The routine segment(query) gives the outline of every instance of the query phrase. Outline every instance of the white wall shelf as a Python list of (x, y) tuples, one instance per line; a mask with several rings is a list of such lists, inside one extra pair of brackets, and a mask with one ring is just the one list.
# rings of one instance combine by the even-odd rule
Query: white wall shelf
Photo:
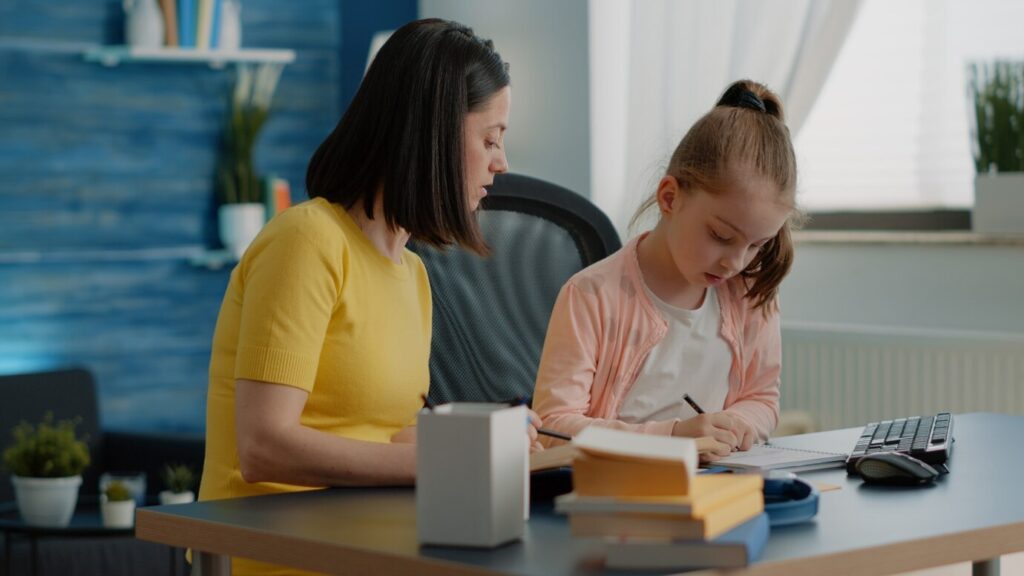
[(117, 66), (123, 62), (158, 63), (204, 63), (214, 68), (220, 68), (228, 64), (248, 63), (255, 64), (287, 64), (295, 61), (295, 51), (287, 49), (203, 50), (176, 48), (145, 48), (120, 45), (98, 46), (87, 49), (83, 54), (86, 61), (99, 63), (105, 66)]

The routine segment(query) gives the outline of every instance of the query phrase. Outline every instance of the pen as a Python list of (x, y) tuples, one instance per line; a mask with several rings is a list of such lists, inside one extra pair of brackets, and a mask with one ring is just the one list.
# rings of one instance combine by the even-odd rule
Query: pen
[(567, 441), (571, 441), (572, 437), (568, 435), (562, 433), (547, 429), (543, 428), (537, 428), (538, 434), (540, 434), (548, 436)]
[[(571, 441), (573, 437), (562, 433), (548, 429), (542, 428), (537, 428), (538, 434), (539, 434), (567, 441)], [(528, 396), (521, 396), (507, 402), (506, 403), (512, 406), (525, 405), (529, 407), (532, 402), (532, 397)]]
[(683, 399), (696, 413), (700, 414), (704, 414), (705, 412), (688, 394), (684, 394)]

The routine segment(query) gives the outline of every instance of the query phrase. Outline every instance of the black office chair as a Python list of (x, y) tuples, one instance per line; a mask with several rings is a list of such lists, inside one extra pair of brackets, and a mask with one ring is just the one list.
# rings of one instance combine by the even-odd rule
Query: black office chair
[(557, 185), (524, 175), (499, 174), (481, 207), (479, 219), (484, 236), (493, 253), (486, 259), (456, 247), (441, 251), (415, 242), (409, 246), (422, 257), (430, 278), (433, 297), (433, 337), (430, 365), (431, 381), (429, 400), (436, 404), (454, 401), (499, 402), (532, 395), (549, 317), (560, 288), (575, 273), (621, 248), (621, 242), (608, 217), (585, 198)]

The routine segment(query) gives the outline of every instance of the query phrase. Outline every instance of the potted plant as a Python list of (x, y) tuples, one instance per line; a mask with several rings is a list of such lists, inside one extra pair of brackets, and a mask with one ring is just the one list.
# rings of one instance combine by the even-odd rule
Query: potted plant
[(217, 168), (217, 188), (219, 196), (218, 222), (221, 242), (236, 258), (240, 258), (266, 220), (263, 187), (254, 165), (253, 152), (259, 134), (269, 115), (271, 100), (283, 67), (279, 65), (261, 64), (256, 69), (243, 65), (238, 67), (238, 73), (229, 103), (228, 120), (223, 138), (223, 144)]
[(159, 500), (162, 505), (188, 503), (193, 502), (195, 498), (192, 488), (194, 484), (194, 475), (192, 470), (188, 466), (181, 464), (174, 465), (168, 464), (164, 466), (163, 475), (163, 479), (166, 490), (159, 492)]
[(101, 496), (101, 514), (104, 526), (111, 528), (131, 528), (134, 523), (134, 515), (136, 504), (131, 490), (121, 481), (112, 481)]
[(26, 524), (37, 526), (58, 527), (67, 526), (74, 512), (82, 479), (81, 472), (91, 463), (87, 444), (76, 436), (75, 429), (79, 420), (63, 420), (54, 424), (52, 413), (48, 412), (37, 426), (22, 422), (13, 428), (14, 442), (3, 452), (4, 464), (11, 473), (19, 510)]
[(975, 204), (971, 222), (976, 232), (1003, 234), (1024, 234), (1024, 62), (997, 61), (989, 64), (974, 63), (968, 67), (969, 91), (973, 102), (972, 131), (974, 138), (972, 144), (977, 174), (975, 182)]

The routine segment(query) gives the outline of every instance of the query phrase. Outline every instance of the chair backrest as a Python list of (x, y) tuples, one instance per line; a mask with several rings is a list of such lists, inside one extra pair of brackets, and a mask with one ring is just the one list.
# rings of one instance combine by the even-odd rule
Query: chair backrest
[[(100, 449), (102, 442), (96, 387), (92, 374), (86, 370), (77, 368), (57, 371), (0, 376), (0, 446), (6, 448), (13, 440), (11, 429), (23, 420), (35, 425), (41, 420), (46, 412), (52, 412), (55, 420), (81, 418), (75, 432), (85, 436), (92, 462), (83, 474), (82, 493), (95, 491), (101, 458)], [(10, 471), (4, 469), (0, 479), (0, 502), (14, 499), (13, 488), (9, 480)]]
[(616, 231), (607, 216), (585, 198), (557, 185), (523, 175), (500, 174), (482, 204), (479, 219), (484, 236), (493, 253), (486, 259), (456, 247), (441, 251), (415, 242), (409, 245), (423, 259), (431, 281), (433, 300), (433, 336), (430, 366), (431, 379), (430, 398), (432, 402), (468, 401), (491, 402), (509, 400), (532, 394), (550, 313), (561, 287), (572, 275), (622, 247)]

